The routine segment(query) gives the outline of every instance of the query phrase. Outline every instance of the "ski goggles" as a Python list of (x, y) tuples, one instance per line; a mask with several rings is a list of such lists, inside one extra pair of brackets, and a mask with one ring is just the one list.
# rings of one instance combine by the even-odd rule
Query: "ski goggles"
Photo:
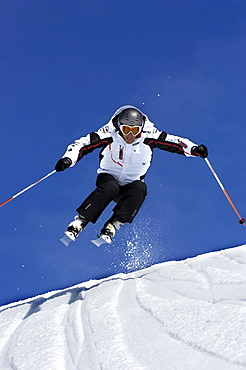
[(142, 128), (141, 126), (136, 126), (124, 125), (120, 125), (120, 128), (123, 134), (127, 135), (131, 132), (134, 136), (137, 136), (140, 132)]

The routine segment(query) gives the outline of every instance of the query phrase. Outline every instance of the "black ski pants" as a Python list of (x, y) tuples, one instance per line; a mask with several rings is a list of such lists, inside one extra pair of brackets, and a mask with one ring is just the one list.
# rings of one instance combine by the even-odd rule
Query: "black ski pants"
[(95, 223), (101, 214), (111, 201), (115, 201), (116, 205), (113, 210), (114, 212), (114, 217), (119, 221), (124, 223), (126, 222), (131, 223), (139, 210), (147, 194), (147, 188), (145, 183), (139, 180), (134, 181), (124, 186), (120, 186), (115, 178), (109, 174), (103, 173), (98, 175), (96, 182), (96, 188), (84, 201), (76, 210), (79, 214), (83, 215), (89, 222)]

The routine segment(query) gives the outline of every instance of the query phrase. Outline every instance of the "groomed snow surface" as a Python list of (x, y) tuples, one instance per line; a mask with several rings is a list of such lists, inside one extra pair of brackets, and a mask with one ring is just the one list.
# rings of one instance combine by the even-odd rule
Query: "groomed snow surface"
[(168, 262), (129, 274), (121, 274), (97, 281), (89, 281), (61, 291), (56, 291), (23, 301), (0, 307), (0, 369), (29, 370), (70, 370), (74, 369), (93, 370), (136, 370), (161, 369), (182, 370), (233, 370), (246, 369), (246, 245), (200, 256), (180, 262)]

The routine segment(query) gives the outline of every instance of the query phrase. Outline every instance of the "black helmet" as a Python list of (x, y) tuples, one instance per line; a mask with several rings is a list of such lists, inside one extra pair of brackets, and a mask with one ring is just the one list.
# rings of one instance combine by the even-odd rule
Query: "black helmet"
[(142, 127), (144, 124), (144, 117), (141, 113), (141, 112), (136, 109), (132, 108), (129, 108), (122, 111), (119, 116), (118, 121), (119, 126), (121, 125), (140, 126)]

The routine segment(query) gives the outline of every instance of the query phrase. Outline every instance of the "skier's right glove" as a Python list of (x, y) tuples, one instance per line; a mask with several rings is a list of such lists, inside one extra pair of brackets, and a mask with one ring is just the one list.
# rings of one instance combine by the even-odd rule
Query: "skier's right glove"
[(64, 158), (59, 159), (57, 163), (56, 162), (55, 170), (58, 172), (64, 171), (66, 169), (72, 164), (72, 160), (70, 158), (66, 157)]

